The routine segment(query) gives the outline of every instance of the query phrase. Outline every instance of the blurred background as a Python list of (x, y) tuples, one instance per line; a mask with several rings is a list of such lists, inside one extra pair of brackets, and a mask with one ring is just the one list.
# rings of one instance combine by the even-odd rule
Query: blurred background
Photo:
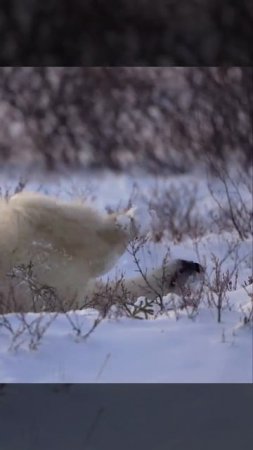
[(207, 163), (211, 166), (219, 161), (227, 163), (239, 164), (246, 168), (252, 164), (253, 82), (253, 69), (244, 67), (219, 68), (185, 67), (53, 67), (1, 67), (0, 72), (0, 164), (43, 168), (49, 171), (86, 168), (107, 168), (116, 172), (143, 169), (151, 173), (184, 173)]

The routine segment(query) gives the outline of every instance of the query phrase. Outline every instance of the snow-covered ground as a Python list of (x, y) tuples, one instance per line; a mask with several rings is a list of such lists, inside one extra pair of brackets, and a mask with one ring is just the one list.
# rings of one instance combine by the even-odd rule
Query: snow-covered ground
[[(92, 310), (70, 312), (68, 317), (59, 314), (50, 324), (35, 350), (30, 350), (31, 338), (28, 332), (21, 333), (15, 342), (6, 326), (0, 326), (0, 382), (107, 382), (204, 382), (252, 382), (253, 331), (251, 326), (242, 322), (251, 309), (250, 294), (253, 286), (242, 287), (252, 274), (252, 238), (240, 239), (235, 231), (216, 230), (214, 226), (194, 240), (187, 236), (179, 243), (175, 243), (167, 236), (158, 243), (149, 243), (141, 250), (140, 259), (144, 269), (158, 266), (169, 247), (171, 257), (199, 261), (207, 266), (207, 276), (213, 276), (213, 256), (223, 261), (221, 267), (222, 273), (234, 271), (231, 288), (226, 294), (221, 315), (221, 323), (217, 322), (217, 308), (210, 305), (210, 297), (206, 289), (197, 312), (193, 314), (190, 308), (171, 310), (146, 320), (140, 320), (124, 317), (104, 319), (86, 340), (77, 336), (71, 322), (77, 325), (83, 336), (90, 330), (98, 313)], [(65, 198), (79, 196), (89, 199), (96, 208), (103, 210), (107, 207), (124, 208), (135, 191), (134, 202), (138, 209), (143, 230), (149, 230), (151, 220), (144, 198), (152, 197), (152, 189), (158, 188), (159, 192), (172, 184), (179, 191), (183, 185), (189, 187), (196, 186), (196, 211), (208, 223), (210, 212), (215, 213), (218, 207), (210, 194), (205, 177), (188, 175), (166, 178), (146, 176), (134, 176), (86, 173), (67, 177), (31, 178), (25, 189), (38, 190)], [(130, 254), (126, 253), (115, 268), (107, 276), (112, 277), (121, 271), (128, 277), (135, 274), (136, 266)], [(15, 176), (10, 179), (6, 171), (0, 175), (0, 187), (12, 190), (15, 185)], [(20, 321), (13, 313), (6, 317), (16, 333), (20, 328)], [(225, 201), (221, 186), (217, 183), (212, 186), (221, 201)], [(41, 328), (53, 317), (46, 313), (41, 319)], [(31, 323), (38, 316), (30, 312), (25, 319)], [(242, 192), (246, 203), (253, 202), (248, 193)], [(174, 300), (168, 295), (168, 301)]]

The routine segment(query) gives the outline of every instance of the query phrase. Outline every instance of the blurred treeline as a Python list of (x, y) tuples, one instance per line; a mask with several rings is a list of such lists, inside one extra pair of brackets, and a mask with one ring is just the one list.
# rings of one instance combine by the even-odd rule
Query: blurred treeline
[(215, 68), (189, 67), (182, 68), (170, 67), (55, 67), (6, 67), (0, 69), (0, 163), (18, 163), (43, 165), (46, 169), (54, 170), (62, 166), (75, 169), (81, 167), (108, 168), (118, 171), (139, 167), (154, 173), (164, 171), (178, 173), (190, 170), (207, 159), (211, 164), (218, 161), (239, 162), (245, 167), (250, 166), (252, 150), (253, 96), (252, 81), (253, 69), (244, 67)]

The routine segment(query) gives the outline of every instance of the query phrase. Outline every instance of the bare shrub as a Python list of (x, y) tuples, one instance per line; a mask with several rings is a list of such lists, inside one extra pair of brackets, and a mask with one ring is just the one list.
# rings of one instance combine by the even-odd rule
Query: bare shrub
[(98, 310), (101, 318), (105, 318), (106, 317), (116, 319), (120, 317), (129, 317), (135, 319), (148, 318), (153, 315), (154, 300), (146, 298), (139, 300), (127, 289), (124, 274), (119, 274), (113, 279), (107, 279), (106, 282), (96, 282), (93, 295), (90, 297), (85, 299), (83, 307), (84, 309), (91, 308)]
[(9, 316), (2, 313), (1, 312), (0, 319), (0, 326), (3, 329), (7, 330), (8, 332), (11, 336), (11, 343), (9, 349), (12, 349), (17, 350), (19, 347), (24, 341), (25, 340), (23, 335), (25, 330), (24, 325), (24, 324), (18, 321), (17, 325), (12, 325), (12, 320), (7, 317)]
[[(9, 349), (16, 351), (22, 344), (27, 343), (30, 350), (37, 350), (41, 342), (43, 337), (50, 326), (53, 323), (57, 316), (57, 313), (47, 314), (42, 313), (36, 314), (34, 318), (31, 319), (27, 313), (20, 312), (15, 314), (15, 317), (10, 317), (6, 314), (0, 314), (0, 326), (9, 332), (11, 336), (11, 341)], [(15, 318), (15, 325), (13, 323)]]
[(172, 184), (165, 190), (154, 189), (151, 198), (147, 200), (150, 212), (154, 211), (155, 215), (152, 222), (152, 232), (155, 241), (159, 241), (165, 233), (171, 239), (175, 242), (181, 242), (185, 237), (189, 238), (190, 237), (194, 239), (205, 234), (206, 230), (206, 226), (203, 220), (199, 215), (196, 209), (197, 203), (197, 191), (196, 186), (182, 185), (179, 188)]
[(83, 328), (84, 324), (80, 316), (74, 311), (65, 311), (64, 314), (71, 327), (75, 337), (75, 341), (79, 342), (82, 340), (87, 340), (90, 336), (102, 322), (105, 318), (107, 316), (99, 311), (96, 318), (94, 319), (93, 323), (88, 331), (83, 331)]
[(139, 253), (149, 238), (146, 236), (142, 236), (144, 237), (134, 239), (129, 245), (128, 252), (132, 257), (136, 266), (138, 272), (141, 276), (147, 289), (156, 297), (155, 302), (158, 302), (158, 306), (164, 310), (163, 297), (166, 293), (166, 267), (168, 262), (169, 254), (169, 248), (167, 251), (163, 259), (162, 266), (162, 271), (160, 279), (155, 279), (155, 284), (156, 288), (153, 283), (151, 283), (149, 278), (147, 275), (147, 271), (143, 270), (140, 262)]
[(79, 199), (77, 200), (83, 203), (91, 203), (95, 201), (96, 199), (96, 195), (92, 187), (88, 182), (86, 186), (80, 186), (80, 184), (76, 183), (72, 183), (71, 187), (67, 189), (65, 189), (66, 194), (72, 199)]
[[(253, 235), (253, 209), (252, 200), (253, 196), (252, 173), (250, 168), (248, 173), (242, 172), (231, 175), (227, 169), (223, 166), (216, 164), (215, 169), (215, 174), (218, 180), (221, 184), (224, 190), (225, 202), (216, 195), (210, 182), (208, 184), (209, 191), (219, 208), (219, 213), (218, 218), (216, 215), (216, 222), (224, 229), (235, 230), (242, 241)], [(248, 201), (244, 199), (245, 192), (248, 198)]]
[[(246, 258), (244, 257), (240, 259), (238, 255), (239, 241), (233, 241), (228, 244), (228, 249), (224, 257), (220, 260), (213, 252), (211, 255), (212, 269), (209, 277), (205, 281), (207, 302), (210, 308), (214, 307), (217, 311), (217, 320), (220, 324), (222, 317), (222, 312), (225, 308), (231, 310), (231, 306), (229, 302), (229, 292), (236, 290), (238, 285), (238, 276), (240, 264)], [(223, 268), (224, 264), (232, 254), (233, 266), (229, 269), (224, 270)]]
[(222, 270), (222, 264), (218, 258), (213, 254), (212, 254), (211, 258), (213, 265), (214, 276), (211, 284), (208, 284), (209, 292), (208, 290), (207, 296), (208, 302), (211, 307), (214, 306), (217, 310), (217, 320), (220, 324), (221, 320), (221, 316), (225, 301), (227, 304), (228, 300), (227, 294), (231, 280), (231, 275), (228, 270), (224, 273)]
[[(14, 267), (8, 275), (14, 284), (10, 287), (7, 297), (1, 294), (0, 299), (0, 326), (7, 330), (11, 336), (11, 341), (10, 350), (16, 350), (24, 343), (28, 343), (29, 350), (36, 350), (40, 344), (44, 335), (54, 320), (58, 317), (59, 313), (64, 314), (73, 331), (77, 340), (88, 338), (106, 316), (107, 310), (100, 311), (97, 317), (88, 331), (82, 332), (83, 325), (81, 320), (74, 310), (77, 309), (75, 298), (69, 300), (67, 304), (58, 296), (53, 288), (39, 283), (33, 273), (33, 266), (31, 262), (28, 266), (22, 265)], [(31, 300), (29, 310), (36, 315), (31, 319), (27, 310), (28, 305), (22, 305), (22, 302), (17, 296), (21, 285), (24, 287), (24, 291)], [(12, 318), (7, 314), (15, 312)], [(13, 326), (13, 319), (15, 323)], [(16, 287), (18, 288), (16, 293)]]
[[(57, 311), (59, 308), (58, 299), (54, 288), (42, 284), (38, 282), (33, 272), (33, 265), (31, 261), (27, 266), (23, 264), (15, 266), (7, 275), (16, 285), (20, 287), (22, 285), (27, 291), (27, 296), (31, 298), (32, 310), (34, 312), (45, 311)], [(22, 305), (16, 301), (15, 293), (13, 296), (13, 301), (9, 303), (10, 308), (16, 307), (14, 308), (22, 309)], [(14, 293), (14, 286), (11, 291)]]
[(57, 313), (48, 314), (42, 313), (36, 316), (33, 320), (29, 321), (29, 316), (25, 313), (20, 313), (16, 315), (21, 325), (23, 323), (23, 329), (24, 333), (28, 334), (29, 346), (29, 350), (37, 350), (39, 345), (41, 342), (43, 337), (50, 326), (53, 323), (57, 316)]
[[(120, 317), (125, 316), (137, 319), (147, 319), (172, 310), (181, 309), (188, 307), (187, 312), (192, 317), (197, 313), (198, 307), (202, 297), (202, 290), (191, 290), (190, 283), (184, 283), (182, 277), (182, 287), (177, 277), (183, 276), (179, 269), (178, 273), (170, 273), (169, 266), (169, 257), (170, 253), (168, 249), (158, 270), (153, 272), (143, 268), (140, 257), (140, 253), (148, 240), (147, 235), (133, 239), (129, 244), (128, 251), (132, 258), (136, 268), (137, 277), (131, 280), (131, 286), (125, 278), (123, 274), (115, 277), (115, 280), (109, 280), (105, 283), (101, 282), (97, 282), (94, 287), (94, 292), (92, 300), (85, 304), (101, 311), (106, 311), (107, 317)], [(180, 299), (176, 307), (172, 296), (169, 301), (166, 297), (169, 292), (176, 292)]]
[(180, 300), (180, 308), (185, 310), (189, 318), (193, 319), (197, 316), (199, 311), (199, 307), (204, 298), (205, 290), (205, 285), (204, 280), (200, 283), (200, 287), (193, 290), (189, 288), (187, 289), (183, 289), (182, 292), (182, 297)]
[[(22, 265), (13, 268), (8, 275), (12, 282), (8, 291), (7, 296), (2, 294), (0, 298), (0, 325), (11, 334), (11, 339), (10, 350), (16, 350), (24, 343), (28, 343), (29, 350), (36, 350), (40, 344), (44, 335), (52, 323), (56, 318), (58, 313), (55, 307), (55, 294), (53, 289), (47, 286), (42, 286), (36, 283), (32, 269), (31, 262), (28, 266)], [(26, 312), (27, 305), (23, 305), (16, 292), (16, 287), (20, 290), (21, 285), (26, 293), (32, 300), (31, 311), (37, 314), (32, 318)], [(42, 311), (55, 311), (54, 313), (46, 314)], [(13, 317), (7, 315), (9, 313), (14, 313)], [(15, 326), (11, 323), (15, 321)]]
[(131, 303), (124, 302), (122, 306), (123, 313), (127, 316), (134, 319), (149, 319), (149, 318), (154, 316), (154, 307), (157, 303), (153, 300), (144, 297), (136, 300), (133, 304)]

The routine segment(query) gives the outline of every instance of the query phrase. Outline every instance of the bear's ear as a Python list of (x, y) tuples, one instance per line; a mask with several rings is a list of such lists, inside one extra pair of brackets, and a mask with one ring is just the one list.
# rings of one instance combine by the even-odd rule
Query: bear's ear
[(120, 227), (124, 229), (129, 229), (129, 227), (132, 221), (134, 220), (136, 211), (138, 209), (135, 207), (133, 207), (122, 213), (118, 213), (114, 214), (114, 220), (116, 224)]
[(132, 219), (134, 219), (136, 215), (136, 213), (138, 208), (136, 207), (132, 207), (128, 209), (125, 213), (125, 215)]

